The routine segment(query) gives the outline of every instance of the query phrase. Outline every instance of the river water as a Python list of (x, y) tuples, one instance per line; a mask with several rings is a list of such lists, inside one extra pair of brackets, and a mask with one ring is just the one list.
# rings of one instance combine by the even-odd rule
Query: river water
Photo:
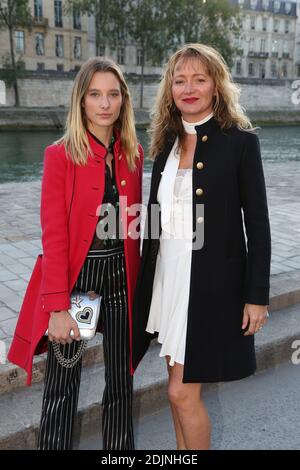
[[(9, 182), (16, 182), (36, 180), (40, 178), (43, 170), (43, 154), (45, 147), (61, 136), (61, 131), (50, 130), (46, 131), (19, 131), (0, 131), (0, 183)], [(261, 145), (262, 157), (264, 161), (275, 162), (300, 161), (300, 126), (273, 126), (271, 127), (262, 127), (259, 132), (259, 137)], [(138, 137), (146, 152), (148, 141), (148, 136), (146, 130), (138, 130)], [(151, 172), (151, 162), (146, 160), (145, 163), (145, 172)]]

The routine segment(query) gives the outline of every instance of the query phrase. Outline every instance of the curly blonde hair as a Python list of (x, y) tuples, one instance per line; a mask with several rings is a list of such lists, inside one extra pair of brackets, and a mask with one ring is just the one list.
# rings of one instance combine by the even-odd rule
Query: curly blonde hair
[(172, 55), (166, 65), (163, 76), (158, 89), (155, 102), (150, 114), (151, 118), (151, 123), (149, 131), (150, 137), (149, 156), (153, 161), (159, 153), (163, 151), (166, 138), (175, 139), (178, 135), (180, 146), (183, 142), (184, 130), (181, 119), (181, 114), (174, 102), (172, 94), (172, 85), (174, 72), (175, 68), (179, 61), (183, 62), (190, 59), (199, 59), (204, 66), (208, 74), (214, 81), (216, 88), (216, 96), (213, 97), (213, 112), (216, 120), (222, 129), (227, 129), (234, 125), (243, 130), (251, 131), (255, 130), (239, 102), (240, 93), (240, 89), (232, 80), (230, 72), (222, 55), (215, 48), (202, 44), (190, 43), (185, 45), (179, 50)]

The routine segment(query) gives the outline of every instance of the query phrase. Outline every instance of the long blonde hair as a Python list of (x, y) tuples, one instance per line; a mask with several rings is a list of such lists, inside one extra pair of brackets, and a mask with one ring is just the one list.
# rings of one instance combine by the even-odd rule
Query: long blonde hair
[(95, 72), (110, 72), (114, 74), (120, 83), (122, 98), (122, 104), (120, 114), (118, 119), (115, 123), (115, 127), (120, 130), (121, 145), (127, 159), (128, 165), (130, 170), (134, 170), (136, 166), (135, 159), (139, 157), (138, 144), (135, 127), (133, 108), (129, 90), (121, 70), (116, 63), (109, 59), (103, 59), (96, 57), (90, 59), (83, 64), (75, 79), (72, 91), (70, 107), (67, 118), (64, 135), (54, 143), (59, 144), (64, 144), (67, 156), (76, 164), (81, 165), (87, 165), (88, 154), (92, 153), (87, 134), (87, 122), (82, 102)]
[(214, 81), (216, 88), (216, 96), (213, 97), (213, 107), (214, 117), (222, 129), (226, 129), (234, 125), (241, 129), (251, 131), (255, 129), (246, 115), (243, 109), (239, 103), (240, 89), (232, 80), (230, 72), (221, 54), (213, 47), (202, 44), (192, 43), (185, 45), (170, 57), (161, 80), (154, 105), (151, 111), (151, 125), (149, 131), (151, 137), (149, 149), (150, 158), (154, 160), (157, 155), (163, 150), (166, 138), (175, 139), (177, 135), (182, 146), (184, 131), (181, 119), (181, 114), (174, 102), (172, 94), (172, 86), (174, 70), (179, 61), (184, 61), (190, 59), (199, 59), (206, 69), (208, 74)]

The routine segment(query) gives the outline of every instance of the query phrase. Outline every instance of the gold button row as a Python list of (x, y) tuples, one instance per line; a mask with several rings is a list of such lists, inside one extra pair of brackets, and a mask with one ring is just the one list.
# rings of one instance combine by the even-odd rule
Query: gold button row
[[(203, 189), (201, 188), (197, 188), (196, 191), (196, 195), (199, 196), (203, 195)], [(196, 166), (197, 166), (197, 169), (202, 170), (204, 166), (203, 162), (198, 162)], [(204, 217), (201, 216), (197, 218), (197, 223), (200, 224), (204, 222)], [(208, 136), (206, 135), (204, 135), (201, 140), (203, 141), (201, 142), (206, 142), (208, 140)]]

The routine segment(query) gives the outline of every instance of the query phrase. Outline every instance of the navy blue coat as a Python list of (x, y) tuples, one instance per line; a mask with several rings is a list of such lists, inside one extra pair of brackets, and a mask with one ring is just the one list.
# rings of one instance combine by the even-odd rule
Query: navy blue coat
[[(241, 327), (245, 303), (269, 305), (269, 289), (271, 246), (271, 239), (265, 183), (258, 136), (252, 132), (240, 130), (235, 126), (223, 131), (214, 117), (197, 128), (197, 142), (193, 165), (193, 228), (204, 235), (204, 243), (201, 249), (193, 250), (192, 254), (185, 358), (183, 382), (205, 383), (240, 379), (254, 373), (256, 368), (254, 336), (244, 336)], [(146, 222), (149, 237), (143, 241), (142, 258), (133, 307), (133, 336), (132, 341), (133, 369), (137, 367), (155, 334), (145, 333), (150, 307), (157, 255), (159, 248), (159, 238), (150, 232), (161, 232), (160, 216), (151, 214), (151, 204), (157, 204), (157, 192), (161, 176), (168, 156), (174, 142), (174, 138), (166, 141), (165, 150), (154, 160)], [(204, 191), (200, 196), (195, 193), (198, 187)], [(198, 212), (199, 205), (203, 204), (204, 212)]]

